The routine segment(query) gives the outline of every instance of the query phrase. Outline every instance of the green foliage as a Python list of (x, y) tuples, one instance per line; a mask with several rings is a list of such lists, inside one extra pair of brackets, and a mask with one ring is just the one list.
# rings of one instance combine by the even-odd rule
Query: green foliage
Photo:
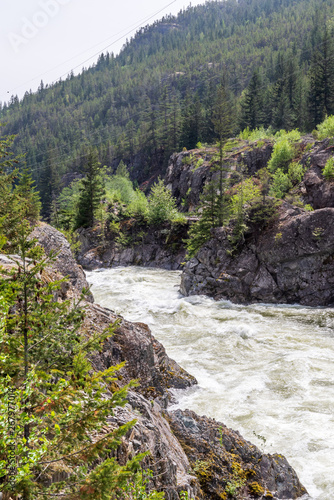
[(52, 208), (51, 219), (52, 224), (59, 229), (66, 231), (67, 236), (73, 231), (79, 208), (79, 204), (80, 194), (83, 188), (82, 180), (78, 180), (73, 182), (67, 187), (63, 188), (57, 199), (53, 204)]
[(294, 148), (290, 141), (286, 138), (282, 138), (275, 143), (272, 155), (268, 163), (268, 168), (271, 173), (275, 173), (277, 169), (283, 170), (282, 171), (286, 170), (294, 155)]
[(166, 221), (184, 220), (184, 216), (180, 215), (177, 210), (176, 205), (176, 201), (172, 196), (170, 191), (164, 184), (163, 180), (159, 179), (157, 183), (153, 185), (149, 198), (148, 211), (148, 222), (151, 224), (159, 224)]
[(261, 229), (271, 222), (277, 213), (277, 209), (280, 202), (273, 198), (267, 198), (265, 202), (263, 202), (263, 199), (254, 200), (251, 205), (248, 211), (248, 217), (249, 223), (257, 226)]
[[(114, 407), (125, 404), (126, 387), (113, 392), (112, 398), (105, 398), (106, 389), (115, 379), (115, 373), (121, 366), (113, 367), (101, 372), (94, 372), (86, 356), (89, 351), (97, 349), (112, 332), (110, 328), (101, 334), (93, 334), (88, 338), (80, 337), (79, 329), (83, 318), (83, 312), (78, 303), (54, 300), (64, 280), (56, 281), (41, 278), (49, 262), (34, 240), (28, 239), (31, 231), (28, 223), (24, 221), (19, 226), (18, 256), (12, 262), (16, 265), (9, 271), (1, 269), (0, 288), (1, 296), (6, 298), (5, 315), (2, 315), (2, 328), (0, 340), (0, 429), (0, 476), (3, 480), (2, 489), (20, 493), (27, 499), (38, 498), (45, 499), (56, 492), (73, 493), (80, 490), (81, 498), (108, 498), (106, 491), (110, 492), (111, 485), (117, 488), (129, 477), (138, 465), (138, 460), (121, 468), (114, 459), (107, 458), (108, 451), (116, 447), (132, 423), (126, 425), (108, 433), (103, 433), (99, 440), (92, 440), (90, 435), (101, 431)], [(59, 480), (46, 487), (45, 480), (61, 470), (68, 474), (67, 480)], [(9, 477), (7, 470), (9, 450), (15, 450), (16, 468)], [(89, 470), (98, 458), (106, 458), (99, 466)], [(8, 411), (11, 406), (13, 410), (11, 422)], [(105, 484), (103, 477), (108, 476), (109, 482)]]
[(195, 156), (192, 154), (188, 154), (190, 155), (185, 155), (182, 159), (182, 164), (186, 165), (190, 165), (194, 162)]
[(275, 133), (275, 141), (278, 142), (282, 140), (287, 140), (293, 143), (295, 143), (299, 141), (301, 136), (299, 130), (295, 129), (293, 130), (287, 131), (284, 129), (282, 129)]
[(221, 84), (217, 89), (213, 107), (211, 119), (214, 127), (214, 131), (219, 141), (220, 148), (223, 147), (223, 140), (229, 138), (232, 134), (233, 128), (233, 117), (232, 100), (229, 92), (225, 84)]
[(148, 217), (148, 201), (144, 193), (138, 189), (135, 192), (135, 196), (132, 200), (127, 207), (127, 214), (131, 217), (133, 217), (140, 220), (146, 220)]
[(264, 98), (263, 86), (262, 79), (257, 68), (254, 70), (247, 87), (242, 94), (240, 102), (241, 106), (240, 125), (241, 129), (249, 127), (252, 131), (253, 130), (264, 125), (265, 121)]
[(34, 186), (35, 182), (32, 179), (31, 175), (26, 168), (18, 174), (18, 182), (14, 188), (14, 193), (17, 197), (21, 199), (22, 212), (22, 216), (27, 219), (33, 223), (39, 220), (40, 216), (41, 204), (39, 194), (35, 190)]
[(330, 181), (334, 179), (334, 158), (332, 157), (330, 157), (327, 161), (324, 168), (322, 173), (326, 180)]
[(105, 183), (106, 199), (110, 202), (114, 200), (118, 200), (126, 205), (130, 203), (136, 199), (136, 192), (133, 187), (131, 180), (125, 176), (121, 176), (117, 174), (108, 178)]
[(30, 223), (35, 223), (39, 217), (40, 203), (38, 195), (33, 189), (33, 181), (25, 169), (21, 174), (15, 167), (19, 161), (14, 156), (12, 151), (13, 137), (0, 137), (0, 143), (0, 219), (2, 231), (0, 239), (2, 243), (4, 252), (15, 253), (16, 249), (18, 235), (17, 230), (18, 225), (25, 217), (29, 219)]
[(277, 198), (284, 198), (285, 194), (291, 189), (292, 185), (289, 175), (285, 173), (284, 172), (281, 168), (277, 168), (277, 169), (273, 175), (272, 180), (272, 184), (270, 192)]
[(211, 229), (223, 225), (224, 221), (227, 221), (230, 214), (230, 207), (229, 198), (226, 192), (226, 179), (222, 178), (223, 170), (219, 170), (218, 173), (218, 179), (212, 179), (205, 187), (201, 196), (201, 200), (198, 209), (199, 220), (190, 226), (186, 243), (187, 249), (187, 258), (191, 258), (195, 256), (198, 251), (211, 237)]
[(290, 180), (292, 185), (295, 185), (301, 182), (304, 176), (305, 171), (305, 167), (303, 167), (303, 165), (298, 162), (293, 162), (289, 165), (288, 172), (288, 176)]
[(125, 178), (129, 178), (129, 172), (127, 167), (123, 161), (124, 160), (121, 160), (116, 170), (116, 176), (125, 177)]
[(122, 488), (122, 500), (164, 500), (165, 496), (164, 492), (160, 492), (154, 491), (149, 492), (148, 490), (150, 479), (153, 475), (151, 470), (137, 472), (136, 476), (135, 481), (132, 481)]
[(204, 162), (205, 161), (201, 158), (199, 158), (196, 163), (193, 169), (194, 170), (195, 170), (202, 166)]
[(334, 135), (334, 115), (331, 115), (326, 118), (323, 122), (317, 125), (317, 130), (316, 135), (319, 140), (322, 140), (328, 137), (333, 137)]
[(261, 192), (261, 188), (255, 182), (253, 178), (248, 178), (241, 182), (241, 184), (237, 186), (235, 194), (231, 196), (231, 201), (230, 199), (231, 207), (231, 214), (237, 214), (239, 209), (241, 204), (242, 205), (250, 202), (256, 198), (258, 198)]
[(232, 465), (233, 476), (231, 480), (226, 483), (225, 489), (226, 493), (227, 493), (233, 497), (237, 494), (240, 489), (246, 484), (246, 476), (245, 472), (238, 463), (234, 462)]
[(263, 127), (256, 128), (253, 130), (249, 130), (251, 129), (247, 126), (244, 130), (239, 133), (238, 138), (243, 140), (247, 140), (251, 142), (256, 142), (254, 141), (269, 139), (273, 139), (273, 136), (272, 131), (270, 128), (266, 129)]
[(94, 223), (94, 219), (96, 211), (100, 204), (102, 197), (104, 194), (104, 186), (101, 166), (97, 159), (97, 152), (91, 149), (87, 155), (87, 162), (85, 167), (86, 175), (84, 179), (82, 179), (74, 228), (75, 229), (82, 227), (92, 227)]

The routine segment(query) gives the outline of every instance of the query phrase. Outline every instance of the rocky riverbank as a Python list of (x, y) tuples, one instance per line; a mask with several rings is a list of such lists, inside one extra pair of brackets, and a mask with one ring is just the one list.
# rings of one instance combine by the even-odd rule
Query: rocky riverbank
[[(308, 136), (301, 140), (300, 146), (301, 151), (300, 162), (306, 169), (302, 181), (294, 189), (294, 198), (299, 198), (313, 207), (314, 211), (310, 212), (283, 201), (269, 223), (262, 227), (251, 221), (245, 221), (248, 227), (245, 233), (243, 242), (236, 250), (231, 244), (231, 235), (232, 227), (212, 229), (212, 237), (185, 266), (181, 281), (181, 290), (184, 295), (203, 294), (219, 299), (228, 299), (237, 303), (263, 302), (272, 303), (297, 303), (310, 306), (330, 306), (334, 304), (334, 275), (333, 271), (334, 251), (334, 241), (331, 229), (334, 222), (334, 181), (324, 177), (322, 173), (328, 159), (333, 156), (334, 148), (328, 139), (317, 143)], [(260, 149), (264, 155), (262, 159), (265, 164), (265, 145)], [(248, 171), (256, 169), (256, 165), (250, 166), (247, 164)], [(256, 158), (261, 156), (259, 151)], [(262, 165), (259, 159), (258, 164)]]
[(246, 234), (245, 242), (236, 255), (231, 253), (231, 246), (228, 232), (222, 228), (213, 229), (212, 239), (203, 246), (195, 257), (187, 263), (181, 278), (181, 290), (184, 295), (205, 294), (218, 299), (228, 299), (237, 303), (257, 302), (274, 303), (298, 303), (310, 306), (328, 306), (334, 304), (334, 236), (332, 230), (334, 222), (334, 208), (324, 208), (309, 213), (285, 203), (281, 204), (276, 218), (270, 226), (264, 231)]
[[(121, 386), (135, 377), (139, 383), (137, 388), (129, 392), (127, 406), (118, 409), (107, 419), (110, 429), (136, 418), (137, 422), (114, 453), (122, 464), (137, 452), (150, 451), (144, 465), (154, 471), (150, 487), (165, 492), (166, 500), (177, 500), (181, 491), (187, 491), (190, 498), (198, 500), (214, 500), (231, 498), (248, 499), (262, 498), (285, 499), (297, 499), (307, 495), (305, 488), (301, 485), (295, 472), (283, 456), (263, 454), (260, 450), (223, 424), (188, 411), (169, 411), (169, 403), (173, 398), (172, 389), (189, 387), (196, 384), (196, 380), (167, 356), (163, 347), (152, 335), (147, 325), (140, 323), (131, 323), (109, 310), (91, 302), (86, 302), (86, 316), (81, 332), (86, 335), (91, 331), (102, 330), (115, 321), (119, 321), (114, 337), (107, 339), (101, 353), (92, 353), (91, 357), (94, 368), (100, 370), (123, 361), (127, 363), (119, 373), (115, 384)], [(43, 224), (35, 229), (34, 234), (48, 252), (55, 250), (61, 253), (49, 273), (71, 275), (70, 285), (62, 290), (63, 296), (76, 297), (87, 285), (82, 270), (68, 253), (68, 243), (62, 234), (49, 226)], [(7, 257), (3, 257), (1, 262), (10, 266)]]
[(80, 229), (78, 235), (80, 247), (76, 260), (87, 270), (91, 270), (106, 267), (135, 265), (157, 267), (174, 270), (180, 269), (182, 263), (185, 259), (186, 250), (183, 241), (187, 238), (188, 222), (177, 224), (166, 223), (156, 226), (140, 225), (133, 220), (123, 222), (122, 232), (126, 235), (127, 241), (122, 243), (117, 235), (107, 228), (102, 238), (100, 228)]

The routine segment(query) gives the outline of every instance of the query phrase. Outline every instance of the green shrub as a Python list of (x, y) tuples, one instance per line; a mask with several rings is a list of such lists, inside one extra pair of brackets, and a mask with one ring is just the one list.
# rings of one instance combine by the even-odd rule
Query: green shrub
[(202, 158), (199, 158), (196, 163), (193, 169), (194, 170), (198, 169), (199, 167), (203, 165), (204, 161)]
[(272, 139), (273, 137), (272, 131), (270, 127), (268, 129), (264, 129), (264, 127), (257, 128), (253, 130), (250, 130), (249, 127), (248, 127), (241, 132), (238, 137), (240, 139), (247, 140), (251, 142), (254, 142), (260, 140), (268, 139)]
[(106, 193), (106, 197), (108, 201), (113, 201), (116, 195), (119, 200), (124, 203), (128, 204), (135, 199), (136, 194), (131, 181), (129, 178), (119, 175), (115, 175), (109, 178), (108, 178), (105, 184)]
[(293, 162), (289, 165), (288, 174), (289, 178), (293, 186), (301, 182), (304, 176), (305, 171), (305, 167), (298, 162)]
[(317, 130), (315, 133), (317, 139), (322, 140), (328, 137), (334, 136), (334, 116), (332, 115), (328, 117), (322, 122), (322, 123), (317, 126)]
[(334, 179), (334, 158), (332, 157), (328, 159), (322, 173), (325, 178), (325, 179), (329, 181)]
[(290, 141), (286, 138), (284, 138), (279, 140), (279, 141), (275, 143), (272, 155), (268, 163), (268, 168), (270, 172), (274, 173), (279, 168), (284, 171), (293, 158), (294, 154), (294, 148)]
[(144, 193), (138, 189), (135, 191), (135, 195), (133, 199), (129, 204), (126, 211), (129, 216), (132, 217), (146, 219), (148, 215), (148, 201)]
[(292, 185), (288, 174), (284, 173), (282, 169), (278, 168), (274, 174), (273, 174), (271, 190), (271, 194), (277, 197), (278, 198), (283, 198), (287, 192), (291, 189)]
[(282, 129), (276, 133), (275, 136), (275, 141), (278, 142), (281, 140), (287, 139), (288, 140), (291, 142), (298, 142), (300, 139), (300, 133), (298, 129), (296, 129), (289, 131), (288, 132), (283, 129)]
[(182, 160), (182, 164), (185, 165), (191, 165), (193, 163), (194, 159), (195, 158), (193, 154), (189, 154), (191, 155), (184, 156)]
[(241, 183), (237, 188), (237, 192), (231, 198), (231, 213), (235, 215), (238, 211), (238, 208), (242, 205), (251, 201), (259, 196), (261, 192), (261, 188), (256, 184), (252, 178), (248, 178)]
[[(159, 179), (157, 183), (152, 187), (151, 192), (149, 199), (148, 210), (148, 222), (152, 224), (157, 224), (161, 223), (165, 221), (174, 221), (180, 218), (180, 214), (178, 212), (176, 206), (176, 200), (172, 196), (170, 191), (164, 184), (163, 180)], [(181, 216), (183, 218), (185, 216)]]

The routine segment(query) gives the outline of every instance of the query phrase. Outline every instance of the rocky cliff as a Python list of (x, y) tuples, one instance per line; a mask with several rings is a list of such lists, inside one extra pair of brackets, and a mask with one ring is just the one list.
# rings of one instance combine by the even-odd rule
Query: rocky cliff
[[(334, 304), (334, 274), (333, 270), (334, 250), (334, 238), (331, 230), (334, 222), (334, 182), (324, 178), (322, 173), (328, 159), (333, 156), (334, 148), (328, 139), (318, 142), (306, 135), (301, 141), (296, 149), (300, 163), (306, 167), (303, 180), (293, 190), (293, 197), (313, 206), (315, 212), (309, 212), (283, 201), (273, 220), (265, 228), (257, 226), (250, 221), (246, 221), (248, 226), (243, 244), (235, 251), (231, 245), (231, 227), (212, 229), (212, 237), (186, 265), (182, 276), (181, 290), (185, 295), (194, 294), (205, 294), (218, 299), (228, 299), (234, 302), (298, 303), (311, 306), (328, 306)], [(237, 163), (241, 157), (250, 175), (267, 163), (270, 150), (270, 143), (240, 156), (240, 150), (231, 155)], [(170, 168), (168, 179), (178, 179), (183, 186), (184, 166), (180, 175), (178, 173), (182, 163), (177, 158), (175, 168)], [(191, 173), (191, 178), (195, 178), (197, 170)]]
[(264, 231), (246, 234), (246, 240), (238, 254), (232, 254), (227, 230), (219, 228), (212, 231), (212, 239), (200, 249), (197, 255), (186, 264), (182, 277), (181, 290), (183, 294), (206, 294), (218, 299), (224, 298), (236, 302), (298, 303), (310, 306), (326, 306), (334, 304), (334, 236), (332, 229), (334, 222), (334, 208), (325, 208), (310, 212), (303, 211), (286, 203), (282, 203), (275, 221)]
[[(252, 444), (244, 440), (238, 433), (226, 428), (223, 424), (188, 411), (169, 411), (169, 405), (173, 397), (171, 390), (175, 388), (186, 388), (196, 383), (195, 379), (169, 358), (163, 347), (152, 335), (147, 325), (140, 323), (131, 323), (105, 308), (87, 301), (82, 334), (87, 335), (93, 331), (101, 331), (112, 322), (119, 321), (115, 335), (106, 341), (101, 352), (90, 354), (94, 369), (100, 370), (123, 361), (127, 363), (119, 373), (116, 384), (121, 386), (134, 377), (139, 381), (139, 386), (128, 393), (128, 404), (123, 408), (119, 408), (108, 419), (108, 430), (136, 418), (137, 423), (128, 433), (115, 453), (119, 461), (123, 463), (137, 452), (149, 451), (150, 455), (145, 459), (144, 466), (153, 471), (150, 487), (165, 492), (166, 500), (178, 500), (181, 491), (187, 491), (190, 498), (198, 500), (214, 500), (231, 498), (248, 499), (262, 498), (283, 499), (307, 498), (306, 490), (300, 483), (296, 474), (282, 456), (264, 454)], [(48, 272), (52, 274), (65, 274), (71, 276), (71, 284), (62, 293), (70, 297), (78, 295), (86, 284), (81, 268), (75, 264), (68, 252), (68, 244), (63, 235), (44, 224), (35, 230), (34, 236), (39, 237), (47, 252), (57, 249), (59, 257)], [(1, 260), (8, 268), (10, 261), (5, 255)]]
[(122, 232), (126, 235), (128, 241), (124, 242), (119, 241), (118, 235), (106, 228), (103, 240), (99, 228), (87, 229), (81, 229), (79, 232), (79, 239), (81, 246), (77, 258), (78, 262), (87, 270), (91, 270), (105, 267), (135, 265), (157, 267), (174, 270), (180, 269), (186, 253), (183, 241), (187, 237), (188, 223), (182, 224), (172, 225), (168, 223), (161, 224), (160, 226), (148, 226), (144, 224), (140, 226), (133, 220), (123, 222)]
[[(217, 162), (218, 149), (213, 147), (191, 150), (173, 154), (170, 158), (165, 178), (165, 182), (171, 191), (172, 195), (176, 198), (179, 209), (186, 211), (191, 211), (198, 206), (200, 199), (202, 193), (205, 185), (218, 175), (213, 169)], [(273, 147), (272, 141), (266, 140), (251, 145), (246, 141), (239, 142), (235, 145), (232, 144), (224, 153), (224, 166), (226, 169), (225, 176), (239, 180), (238, 171), (242, 170), (247, 175), (253, 175), (257, 170), (266, 167), (272, 153)]]

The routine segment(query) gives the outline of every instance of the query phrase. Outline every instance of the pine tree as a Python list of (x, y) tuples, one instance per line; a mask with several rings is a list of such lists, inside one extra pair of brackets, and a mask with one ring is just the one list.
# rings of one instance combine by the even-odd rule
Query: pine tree
[(322, 41), (318, 49), (314, 54), (311, 61), (310, 78), (309, 105), (310, 122), (313, 128), (324, 120), (325, 116), (334, 113), (334, 50), (333, 41), (327, 28), (326, 27), (322, 37)]
[(243, 129), (248, 127), (252, 130), (261, 126), (264, 124), (263, 95), (263, 90), (262, 81), (259, 73), (256, 69), (253, 74), (247, 88), (244, 92), (241, 102), (241, 107), (240, 128)]
[(101, 164), (98, 161), (96, 150), (90, 150), (87, 156), (87, 163), (85, 168), (86, 176), (82, 181), (82, 185), (81, 192), (78, 204), (78, 211), (75, 224), (75, 229), (82, 227), (92, 227), (94, 223), (94, 218), (95, 212), (99, 206), (101, 200), (104, 193)]
[(15, 186), (14, 190), (14, 194), (20, 198), (22, 202), (23, 216), (31, 222), (35, 222), (40, 218), (41, 203), (39, 195), (36, 191), (34, 186), (34, 182), (30, 174), (27, 169), (24, 169), (23, 172), (20, 172), (18, 182)]
[[(87, 356), (89, 352), (98, 351), (106, 338), (112, 334), (115, 324), (101, 333), (86, 335), (82, 329), (83, 309), (80, 305), (81, 296), (78, 301), (61, 300), (60, 287), (65, 280), (54, 280), (48, 266), (58, 256), (52, 255), (47, 258), (41, 248), (31, 236), (31, 224), (24, 216), (29, 192), (26, 197), (14, 195), (12, 187), (13, 173), (7, 174), (4, 169), (11, 171), (13, 166), (8, 150), (11, 141), (1, 139), (0, 144), (2, 156), (0, 178), (0, 188), (9, 182), (7, 193), (16, 202), (6, 206), (6, 212), (0, 221), (0, 251), (6, 243), (6, 238), (13, 233), (15, 238), (16, 255), (12, 257), (12, 267), (0, 268), (0, 481), (3, 500), (20, 497), (24, 500), (48, 500), (54, 497), (61, 497), (67, 500), (114, 500), (130, 493), (142, 484), (137, 471), (141, 460), (145, 454), (138, 455), (121, 466), (115, 458), (115, 450), (120, 444), (122, 438), (135, 422), (130, 422), (111, 431), (107, 431), (107, 417), (112, 415), (114, 407), (124, 405), (127, 388), (133, 383), (118, 389), (114, 385), (116, 371), (124, 365), (111, 367), (101, 372), (95, 372)], [(153, 492), (146, 497), (153, 500), (162, 500), (163, 493)], [(8, 218), (15, 227), (11, 233), (7, 231)], [(10, 210), (18, 211), (22, 219), (16, 219)]]
[(123, 160), (121, 160), (117, 167), (115, 175), (129, 179), (129, 174), (128, 169)]
[(0, 280), (0, 300), (4, 306), (1, 313), (0, 361), (0, 474), (2, 491), (22, 495), (23, 500), (47, 499), (60, 494), (65, 498), (80, 498), (90, 500), (113, 498), (113, 494), (126, 486), (144, 455), (138, 456), (121, 467), (114, 458), (109, 458), (109, 453), (119, 445), (121, 438), (133, 424), (133, 421), (111, 432), (101, 432), (114, 407), (126, 404), (125, 395), (128, 386), (109, 392), (108, 388), (115, 379), (114, 374), (122, 365), (97, 373), (93, 371), (86, 353), (96, 350), (111, 333), (111, 329), (86, 339), (79, 331), (84, 312), (77, 303), (55, 300), (62, 282), (49, 280), (46, 267), (49, 262), (34, 239), (29, 238), (31, 230), (28, 222), (23, 221), (19, 226), (18, 256), (13, 261), (15, 265), (12, 270), (1, 269)]
[(224, 142), (230, 135), (233, 129), (232, 110), (232, 105), (226, 88), (224, 84), (221, 84), (218, 88), (213, 112), (212, 121), (214, 125), (214, 131), (218, 137), (219, 157), (218, 167), (214, 170), (218, 171), (219, 177), (219, 181), (217, 199), (218, 223), (219, 227), (223, 225), (226, 211), (225, 203), (226, 204), (225, 188), (226, 180), (224, 164), (223, 154)]

